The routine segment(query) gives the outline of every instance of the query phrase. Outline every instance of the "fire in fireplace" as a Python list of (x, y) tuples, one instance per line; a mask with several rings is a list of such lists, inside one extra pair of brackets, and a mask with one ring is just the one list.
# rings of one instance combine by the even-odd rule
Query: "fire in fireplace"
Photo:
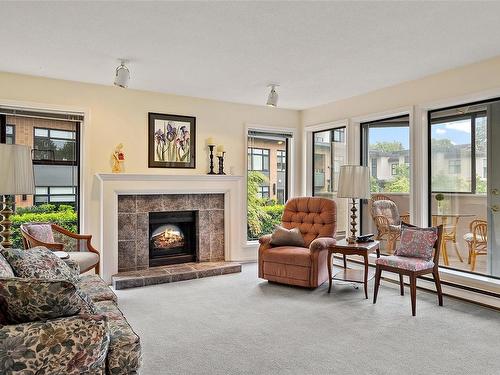
[(197, 237), (198, 229), (198, 211), (173, 211), (171, 212), (153, 212), (149, 213), (149, 260), (150, 266), (155, 266), (196, 261), (196, 257), (198, 245)]

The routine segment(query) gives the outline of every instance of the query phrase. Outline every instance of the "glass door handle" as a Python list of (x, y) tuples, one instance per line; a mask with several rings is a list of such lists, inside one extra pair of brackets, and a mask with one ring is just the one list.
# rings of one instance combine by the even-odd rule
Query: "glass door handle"
[(492, 207), (491, 205), (491, 209), (493, 212), (497, 212), (500, 211), (500, 207), (497, 205), (493, 205)]
[(500, 193), (498, 189), (495, 188), (491, 190), (491, 194), (494, 195), (499, 195)]

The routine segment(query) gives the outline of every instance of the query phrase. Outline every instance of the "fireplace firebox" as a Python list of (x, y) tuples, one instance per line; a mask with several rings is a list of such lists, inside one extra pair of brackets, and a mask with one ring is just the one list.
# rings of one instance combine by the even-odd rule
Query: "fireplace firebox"
[(171, 211), (167, 212), (149, 212), (149, 266), (155, 266), (192, 262), (197, 261), (198, 245), (198, 211)]

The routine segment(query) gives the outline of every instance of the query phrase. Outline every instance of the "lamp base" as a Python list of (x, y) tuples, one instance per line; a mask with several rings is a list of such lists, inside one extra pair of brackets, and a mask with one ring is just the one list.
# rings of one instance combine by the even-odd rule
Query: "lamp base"
[(352, 236), (350, 236), (346, 238), (347, 243), (349, 244), (353, 244), (357, 243), (357, 239), (354, 235), (354, 237)]
[(357, 228), (356, 230), (357, 223), (356, 218), (357, 220), (357, 216), (356, 214), (357, 210), (356, 205), (356, 201), (353, 197), (351, 202), (352, 206), (351, 211), (351, 217), (350, 215), (351, 221), (351, 234), (352, 235), (347, 238), (348, 243), (352, 244), (356, 242), (356, 236)]
[(2, 236), (3, 240), (0, 244), (2, 246), (5, 248), (12, 248), (12, 243), (10, 239), (12, 233), (10, 228), (12, 223), (10, 220), (10, 216), (14, 213), (11, 209), (11, 204), (9, 196), (4, 196), (3, 205), (4, 206), (0, 213), (2, 217), (2, 221), (0, 221), (0, 225), (2, 226), (2, 230), (0, 234)]

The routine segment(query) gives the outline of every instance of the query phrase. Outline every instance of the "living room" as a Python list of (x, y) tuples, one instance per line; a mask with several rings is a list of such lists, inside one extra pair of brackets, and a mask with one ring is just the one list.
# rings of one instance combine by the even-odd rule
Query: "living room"
[[(294, 374), (499, 373), (500, 246), (496, 243), (499, 203), (495, 152), (500, 109), (500, 48), (497, 16), (500, 4), (493, 2), (94, 2), (2, 2), (0, 40), (4, 52), (0, 62), (0, 186), (3, 247), (0, 259), (0, 374)], [(385, 349), (401, 352), (405, 360), (387, 360)], [(372, 234), (366, 241), (358, 236)]]

